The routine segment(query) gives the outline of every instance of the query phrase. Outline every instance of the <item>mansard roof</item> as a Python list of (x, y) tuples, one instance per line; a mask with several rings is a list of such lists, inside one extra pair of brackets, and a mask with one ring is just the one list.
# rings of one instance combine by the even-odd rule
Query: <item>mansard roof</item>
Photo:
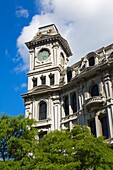
[[(55, 25), (56, 30), (55, 34), (47, 33), (45, 34), (41, 33), (41, 31), (38, 32), (34, 38), (30, 41), (25, 43), (28, 48), (31, 49), (35, 47), (35, 46), (39, 46), (44, 45), (50, 43), (58, 42), (61, 46), (67, 55), (68, 57), (73, 55), (72, 54), (72, 53), (68, 43), (67, 40), (66, 40), (61, 36), (56, 27)], [(43, 28), (45, 27), (41, 27), (39, 30)]]

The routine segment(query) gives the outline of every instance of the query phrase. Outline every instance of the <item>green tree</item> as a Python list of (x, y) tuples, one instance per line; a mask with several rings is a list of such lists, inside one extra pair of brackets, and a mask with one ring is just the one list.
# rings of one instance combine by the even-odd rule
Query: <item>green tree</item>
[(98, 170), (112, 170), (113, 168), (113, 152), (109, 145), (104, 141), (103, 137), (96, 138), (92, 135), (91, 135), (88, 127), (76, 125), (71, 131), (57, 131), (51, 132), (44, 137), (39, 143), (37, 155), (37, 161), (36, 165), (34, 169), (37, 170), (59, 170), (57, 169), (64, 170), (91, 170), (89, 169)]
[[(16, 117), (11, 117), (7, 115), (3, 114), (0, 118), (0, 169), (9, 169), (8, 167), (12, 168), (12, 170), (14, 169), (18, 169), (20, 170), (19, 167), (29, 167), (32, 165), (31, 160), (33, 161), (33, 156), (35, 152), (35, 149), (38, 144), (36, 137), (38, 135), (38, 131), (34, 128), (32, 128), (33, 124), (35, 124), (35, 123), (34, 119), (25, 118), (24, 115), (20, 115)], [(17, 166), (18, 168), (16, 168)]]
[(2, 115), (0, 119), (0, 170), (45, 170), (103, 170), (113, 170), (113, 151), (110, 147), (112, 145), (107, 144), (103, 137), (95, 138), (90, 132), (88, 126), (83, 126), (75, 125), (71, 131), (64, 130), (60, 131), (56, 130), (57, 131), (52, 131), (39, 141), (37, 139), (37, 129), (33, 128), (33, 124), (36, 122), (32, 119), (26, 118), (22, 115), (17, 116), (19, 117), (11, 117), (6, 115)]
[(61, 131), (55, 130), (57, 131), (53, 131), (46, 135), (40, 141), (38, 146), (37, 159), (37, 163), (35, 169), (38, 170), (38, 169), (43, 170), (62, 170), (72, 170), (78, 167), (79, 163), (79, 161), (74, 162), (73, 147), (74, 144), (72, 139), (71, 138), (71, 133), (68, 131)]
[(110, 147), (112, 146), (109, 144), (107, 144), (103, 137), (99, 137), (97, 138), (90, 134), (88, 127), (84, 126), (82, 126), (76, 125), (72, 130), (71, 132), (74, 142), (75, 158), (80, 161), (80, 170), (85, 170), (89, 169), (98, 170), (112, 170), (113, 168), (113, 151)]

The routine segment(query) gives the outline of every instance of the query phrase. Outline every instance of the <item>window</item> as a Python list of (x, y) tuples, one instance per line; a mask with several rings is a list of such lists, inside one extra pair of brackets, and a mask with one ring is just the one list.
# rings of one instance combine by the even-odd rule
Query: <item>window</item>
[(39, 140), (41, 140), (44, 136), (45, 135), (47, 134), (47, 131), (41, 131), (39, 134)]
[(113, 58), (113, 51), (109, 56), (109, 58)]
[(67, 95), (64, 99), (64, 106), (65, 116), (68, 116), (69, 114), (69, 102), (68, 97)]
[(33, 77), (32, 82), (33, 80), (33, 87), (37, 86), (37, 78)]
[(97, 86), (96, 84), (92, 86), (91, 89), (91, 94), (92, 98), (94, 96), (99, 96), (98, 84)]
[(64, 126), (66, 130), (70, 130), (69, 122), (65, 123), (64, 122)]
[(46, 77), (42, 75), (41, 78), (41, 83), (42, 85), (46, 84)]
[(65, 59), (63, 53), (60, 53), (61, 64), (64, 65), (65, 63)]
[(100, 120), (102, 127), (102, 135), (105, 136), (106, 140), (107, 139), (109, 138), (108, 131), (108, 123), (107, 125), (108, 122), (106, 114), (105, 116), (101, 117)]
[(41, 101), (39, 105), (39, 120), (42, 120), (47, 119), (47, 106), (46, 102), (42, 101)]
[(72, 71), (68, 71), (67, 74), (67, 81), (70, 82), (72, 78)]
[(90, 57), (88, 61), (89, 61), (89, 66), (94, 66), (95, 64), (95, 58), (94, 57)]
[(95, 119), (91, 119), (89, 122), (89, 126), (91, 130), (91, 132), (96, 138), (96, 132)]
[(49, 76), (50, 80), (50, 85), (54, 85), (54, 74), (50, 74)]
[(77, 112), (77, 102), (76, 93), (73, 93), (71, 96), (71, 107), (73, 111), (73, 113)]

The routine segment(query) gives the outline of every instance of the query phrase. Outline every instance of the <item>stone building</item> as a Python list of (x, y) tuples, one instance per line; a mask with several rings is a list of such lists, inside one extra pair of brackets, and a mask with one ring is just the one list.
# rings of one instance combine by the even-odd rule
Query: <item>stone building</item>
[(71, 66), (67, 66), (70, 57), (72, 53), (68, 43), (60, 34), (58, 30), (54, 24), (39, 28), (38, 32), (34, 38), (29, 42), (26, 43), (27, 48), (28, 47), (30, 55), (30, 69), (27, 75), (28, 77), (28, 92), (22, 95), (25, 104), (26, 110), (26, 117), (30, 113), (30, 118), (35, 118), (37, 122), (36, 126), (40, 133), (40, 138), (45, 134), (52, 130), (59, 129), (72, 129), (74, 124), (87, 125), (90, 127), (92, 133), (97, 137), (102, 135), (111, 142), (113, 137), (113, 44), (102, 48), (94, 52), (90, 52), (79, 61)]

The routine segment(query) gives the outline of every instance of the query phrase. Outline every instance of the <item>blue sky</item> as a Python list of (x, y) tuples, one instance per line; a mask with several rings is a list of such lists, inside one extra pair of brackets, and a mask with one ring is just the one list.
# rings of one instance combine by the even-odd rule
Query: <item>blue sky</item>
[(27, 92), (27, 78), (26, 74), (29, 69), (29, 57), (28, 50), (25, 45), (25, 42), (31, 40), (37, 32), (39, 27), (48, 24), (54, 23), (58, 28), (63, 37), (67, 39), (72, 49), (73, 55), (70, 59), (69, 65), (77, 61), (91, 51), (94, 51), (102, 47), (113, 43), (113, 1), (111, 0), (62, 0), (13, 0), (6, 1), (5, 0), (0, 2), (0, 34), (1, 38), (0, 45), (0, 60), (1, 58), (0, 67), (1, 80), (0, 87), (0, 93), (1, 97), (0, 106), (0, 113), (4, 113), (12, 115), (16, 115), (24, 113), (24, 102), (20, 95)]
[[(22, 0), (14, 1), (15, 0), (11, 0), (9, 1), (5, 0), (0, 2), (0, 23), (1, 21), (0, 28), (0, 35), (1, 39), (0, 44), (0, 59), (1, 57), (0, 66), (0, 76), (1, 74), (0, 93), (1, 98), (0, 105), (0, 113), (6, 113), (12, 115), (17, 115), (21, 113), (24, 113), (24, 105), (23, 100), (20, 95), (21, 94), (26, 92), (27, 90), (26, 84), (27, 82), (26, 70), (22, 72), (20, 71), (19, 73), (15, 71), (15, 69), (18, 65), (18, 64), (22, 63), (22, 60), (17, 61), (18, 55), (16, 43), (17, 39), (19, 36), (23, 27), (26, 25), (28, 25), (32, 17), (37, 11), (37, 10), (33, 1), (34, 0), (28, 0), (28, 3)], [(24, 9), (28, 9), (26, 11), (21, 14), (21, 12), (19, 12), (19, 8), (20, 10)]]

